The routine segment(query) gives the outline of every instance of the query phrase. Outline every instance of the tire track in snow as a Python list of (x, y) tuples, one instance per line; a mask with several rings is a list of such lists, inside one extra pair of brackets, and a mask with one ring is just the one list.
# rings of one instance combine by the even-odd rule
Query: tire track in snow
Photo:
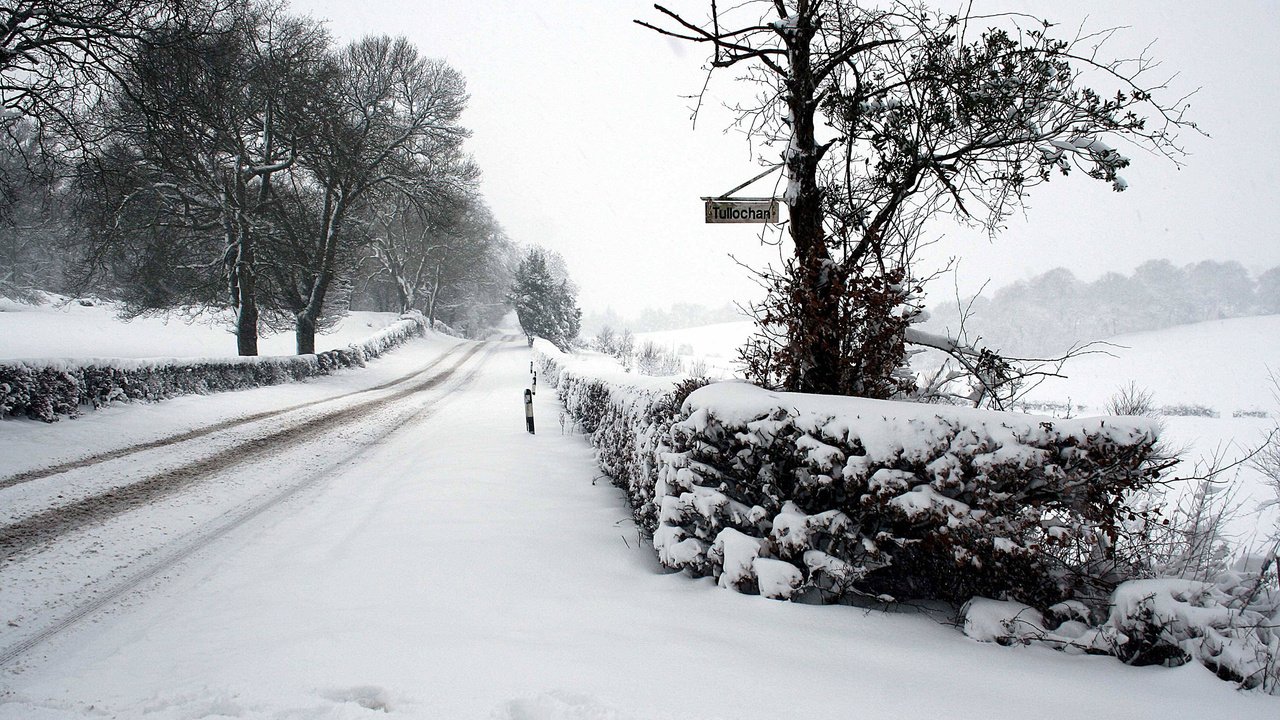
[(0, 527), (0, 562), (6, 561), (18, 554), (39, 546), (62, 535), (148, 504), (188, 487), (214, 473), (251, 462), (300, 444), (351, 420), (352, 416), (358, 416), (391, 404), (414, 393), (430, 389), (446, 381), (487, 343), (476, 343), (447, 368), (422, 382), (406, 385), (386, 396), (334, 409), (266, 434), (242, 440), (207, 457), (145, 477), (141, 480), (37, 513)]
[(367, 393), (379, 391), (410, 381), (432, 370), (464, 346), (459, 344), (450, 348), (440, 356), (421, 369), (374, 387), (348, 392), (334, 396), (232, 419), (173, 435), (44, 467), (26, 471), (0, 479), (0, 490), (24, 483), (130, 456), (138, 453), (173, 445), (207, 436), (211, 434), (307, 408)]
[[(47, 626), (0, 650), (0, 667), (8, 666), (37, 646), (67, 630), (82, 620), (101, 610), (240, 527), (324, 480), (336, 470), (371, 450), (388, 437), (408, 425), (427, 419), (437, 413), (437, 406), (429, 405), (398, 422), (390, 424), (365, 444), (360, 451), (331, 465), (295, 484), (279, 491), (254, 505), (229, 511), (185, 542), (158, 556), (155, 560), (103, 591), (93, 599), (76, 607)], [(454, 391), (470, 385), (498, 344), (485, 342), (476, 345), (454, 366), (428, 381), (433, 387), (449, 377), (482, 347), (489, 346), (479, 362), (462, 376)]]

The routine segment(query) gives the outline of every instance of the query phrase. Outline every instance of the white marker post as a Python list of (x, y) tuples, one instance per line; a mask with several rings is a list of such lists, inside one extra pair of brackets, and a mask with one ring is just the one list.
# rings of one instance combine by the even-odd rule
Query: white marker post
[(524, 394), (525, 408), (526, 416), (527, 430), (530, 434), (534, 434), (535, 430), (533, 410), (533, 396), (530, 389), (525, 389)]
[(536, 396), (537, 376), (535, 371), (532, 378), (532, 394)]

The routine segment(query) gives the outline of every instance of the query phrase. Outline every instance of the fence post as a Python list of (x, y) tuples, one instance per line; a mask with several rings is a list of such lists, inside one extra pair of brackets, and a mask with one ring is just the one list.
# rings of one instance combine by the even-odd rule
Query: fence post
[(530, 389), (525, 389), (524, 394), (525, 409), (526, 415), (527, 431), (531, 434), (535, 433), (534, 417), (533, 410), (533, 395)]

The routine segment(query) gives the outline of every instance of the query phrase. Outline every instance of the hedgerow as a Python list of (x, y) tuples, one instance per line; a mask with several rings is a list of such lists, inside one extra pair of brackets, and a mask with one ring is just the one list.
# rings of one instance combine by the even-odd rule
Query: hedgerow
[(23, 416), (51, 423), (64, 416), (74, 416), (86, 408), (98, 408), (110, 402), (131, 400), (156, 401), (187, 394), (202, 394), (285, 383), (328, 374), (343, 368), (358, 367), (424, 332), (427, 322), (420, 314), (412, 313), (377, 333), (364, 342), (312, 355), (185, 359), (131, 360), (116, 359), (0, 361), (0, 417)]

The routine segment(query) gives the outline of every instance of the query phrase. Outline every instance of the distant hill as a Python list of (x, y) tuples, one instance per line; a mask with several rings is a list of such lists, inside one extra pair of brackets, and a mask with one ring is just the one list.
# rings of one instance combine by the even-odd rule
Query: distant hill
[(981, 337), (983, 344), (1007, 355), (1030, 357), (1057, 356), (1076, 345), (1118, 335), (1208, 321), (1280, 313), (1280, 267), (1253, 276), (1237, 262), (1204, 261), (1179, 267), (1166, 260), (1151, 260), (1137, 267), (1130, 276), (1111, 272), (1092, 280), (1080, 280), (1067, 268), (1055, 268), (1034, 277), (961, 301), (933, 295), (925, 328), (935, 332), (956, 331), (961, 323), (962, 307), (969, 316), (964, 324), (969, 335)]
[(1046, 401), (1066, 401), (1087, 406), (1096, 413), (1119, 388), (1131, 382), (1153, 394), (1156, 406), (1203, 405), (1227, 417), (1238, 411), (1264, 411), (1274, 414), (1280, 413), (1280, 399), (1274, 398), (1270, 372), (1280, 373), (1280, 314), (1206, 322), (1116, 336), (1106, 340), (1115, 347), (1102, 347), (1108, 354), (1095, 353), (1073, 360), (1063, 370), (1068, 378), (1050, 378), (1029, 394), (1030, 399)]

